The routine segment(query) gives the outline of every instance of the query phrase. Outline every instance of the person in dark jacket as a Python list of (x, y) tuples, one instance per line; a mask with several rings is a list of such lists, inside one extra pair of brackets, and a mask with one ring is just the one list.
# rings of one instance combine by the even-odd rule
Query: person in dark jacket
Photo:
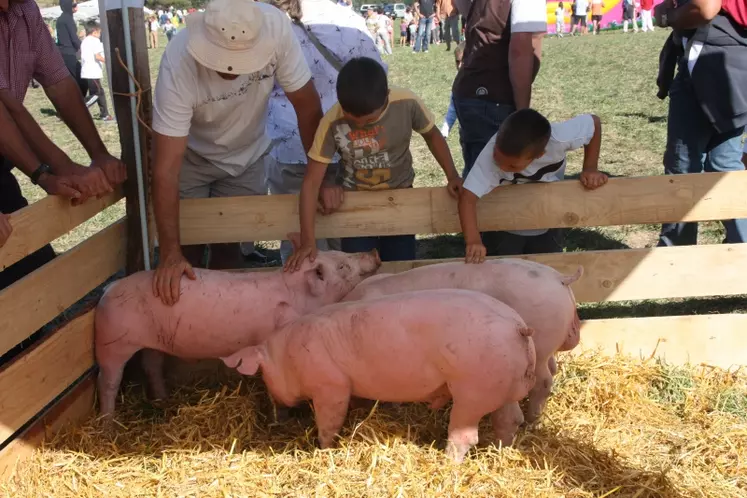
[(77, 9), (77, 4), (72, 0), (60, 0), (60, 6), (62, 13), (56, 22), (57, 38), (57, 44), (66, 66), (77, 83), (84, 98), (87, 106), (93, 105), (98, 97), (94, 96), (85, 99), (88, 92), (88, 87), (81, 77), (81, 66), (78, 57), (81, 41), (78, 35), (78, 31), (76, 23), (73, 16)]

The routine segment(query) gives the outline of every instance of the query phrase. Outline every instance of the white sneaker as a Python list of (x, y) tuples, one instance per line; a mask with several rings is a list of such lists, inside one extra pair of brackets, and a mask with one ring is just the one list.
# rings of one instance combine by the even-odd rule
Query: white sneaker
[(447, 123), (444, 122), (441, 127), (440, 130), (441, 134), (446, 138), (448, 138), (450, 130)]

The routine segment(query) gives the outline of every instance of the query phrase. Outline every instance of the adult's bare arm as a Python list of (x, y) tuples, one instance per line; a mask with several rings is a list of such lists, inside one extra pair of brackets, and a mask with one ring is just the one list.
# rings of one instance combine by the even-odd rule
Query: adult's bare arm
[(710, 22), (720, 12), (722, 5), (722, 0), (690, 0), (689, 2), (675, 9), (668, 14), (669, 23), (672, 28), (682, 30), (691, 29), (695, 29)]
[(308, 152), (313, 144), (314, 137), (320, 121), (323, 115), (320, 98), (311, 80), (310, 80), (297, 91), (286, 93), (288, 99), (293, 106), (297, 116), (300, 135), (305, 151)]
[(512, 87), (516, 109), (530, 108), (532, 84), (538, 70), (541, 58), (542, 34), (525, 32), (512, 33), (509, 45), (509, 75)]

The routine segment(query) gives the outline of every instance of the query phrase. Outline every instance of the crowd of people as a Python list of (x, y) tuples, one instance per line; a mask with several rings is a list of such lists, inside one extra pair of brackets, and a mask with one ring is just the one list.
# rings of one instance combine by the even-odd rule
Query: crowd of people
[[(605, 5), (604, 0), (573, 0), (569, 2), (559, 2), (554, 13), (556, 22), (555, 27), (555, 32), (558, 37), (562, 37), (566, 33), (570, 32), (571, 35), (591, 33), (597, 35), (600, 29)], [(653, 16), (654, 0), (621, 0), (620, 5), (622, 10), (623, 30), (626, 34), (630, 25), (635, 33), (639, 32), (638, 24), (640, 23), (642, 32), (654, 32)], [(570, 31), (567, 30), (565, 21), (566, 17), (570, 17)], [(591, 23), (591, 31), (588, 29)]]
[[(449, 114), (439, 129), (435, 117), (414, 91), (389, 85), (383, 54), (392, 49), (392, 25), (372, 15), (364, 19), (345, 5), (327, 0), (273, 0), (274, 5), (240, 0), (213, 0), (204, 11), (191, 13), (190, 28), (178, 31), (164, 51), (154, 91), (153, 126), (153, 196), (160, 251), (153, 289), (167, 305), (177, 302), (181, 277), (194, 278), (193, 267), (233, 268), (241, 265), (240, 245), (182, 246), (179, 235), (179, 199), (192, 198), (300, 193), (300, 239), (282, 243), (281, 258), (290, 272), (321, 250), (333, 248), (356, 252), (376, 248), (384, 261), (416, 258), (414, 236), (363, 237), (316, 240), (315, 217), (339, 210), (347, 192), (412, 188), (415, 174), (409, 147), (413, 131), (421, 135), (444, 172), (446, 187), (458, 204), (467, 262), (479, 263), (487, 256), (563, 251), (564, 243), (561, 229), (479, 233), (475, 207), (482, 196), (501, 187), (530, 182), (552, 182), (564, 179), (567, 152), (582, 148), (585, 156), (579, 181), (587, 190), (603, 187), (608, 177), (597, 169), (602, 143), (602, 120), (591, 112), (551, 124), (538, 109), (531, 109), (533, 81), (539, 71), (547, 20), (544, 0), (493, 0), (419, 1), (406, 21), (413, 51), (427, 51), (434, 21), (449, 27), (446, 40), (455, 44), (456, 76), (451, 90)], [(0, 121), (0, 153), (6, 158), (0, 181), (0, 212), (11, 213), (26, 204), (10, 169), (16, 166), (51, 194), (72, 197), (79, 202), (106, 191), (123, 180), (123, 165), (105, 150), (81, 98), (68, 98), (77, 85), (41, 20), (37, 8), (22, 0), (0, 0), (0, 42), (9, 38), (11, 25), (16, 46), (13, 55), (0, 43), (0, 59), (24, 57), (35, 64), (0, 66)], [(660, 96), (670, 98), (666, 150), (664, 154), (665, 174), (742, 170), (742, 135), (747, 117), (745, 89), (747, 7), (739, 0), (693, 0), (676, 8), (670, 0), (658, 7), (657, 23), (675, 28), (662, 53), (659, 77)], [(91, 167), (76, 165), (46, 137), (22, 104), (31, 76), (36, 77), (91, 156)], [(696, 242), (697, 224), (678, 223), (663, 225), (659, 245), (691, 244)], [(458, 121), (464, 169), (459, 175), (445, 138)], [(747, 220), (726, 221), (726, 242), (745, 242)], [(458, 11), (465, 12), (463, 45), (458, 28)], [(8, 234), (7, 220), (0, 219), (0, 235)], [(722, 43), (725, 36), (740, 43)], [(24, 17), (27, 23), (7, 21)]]

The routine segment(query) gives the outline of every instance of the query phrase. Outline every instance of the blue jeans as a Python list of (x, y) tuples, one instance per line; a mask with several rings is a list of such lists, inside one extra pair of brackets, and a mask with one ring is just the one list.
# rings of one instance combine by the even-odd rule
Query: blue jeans
[(418, 30), (413, 51), (417, 52), (421, 51), (421, 43), (422, 45), (422, 51), (424, 52), (428, 50), (429, 41), (431, 30), (432, 22), (432, 18), (420, 18), (418, 25)]
[[(699, 105), (689, 77), (686, 73), (680, 70), (674, 80), (670, 89), (667, 138), (667, 143), (664, 158), (665, 174), (679, 174), (709, 172), (743, 171), (741, 137), (745, 128), (736, 129), (726, 133), (717, 133)], [(658, 246), (696, 245), (697, 241), (698, 226), (696, 222), (663, 224)], [(726, 233), (725, 243), (741, 243), (747, 241), (747, 219), (723, 220)]]
[(454, 103), (453, 95), (450, 96), (450, 101), (445, 118), (445, 123), (450, 130), (454, 125), (457, 120), (457, 115)]
[(471, 98), (466, 99), (453, 96), (453, 102), (460, 125), (460, 140), (465, 166), (462, 175), (465, 179), (477, 158), (489, 141), (497, 132), (501, 124), (509, 115), (515, 111), (515, 107), (511, 105), (501, 105), (484, 100)]
[(341, 245), (342, 251), (348, 253), (367, 252), (377, 248), (382, 261), (407, 261), (416, 259), (416, 243), (414, 235), (399, 235), (397, 236), (361, 237), (347, 238), (341, 238)]

